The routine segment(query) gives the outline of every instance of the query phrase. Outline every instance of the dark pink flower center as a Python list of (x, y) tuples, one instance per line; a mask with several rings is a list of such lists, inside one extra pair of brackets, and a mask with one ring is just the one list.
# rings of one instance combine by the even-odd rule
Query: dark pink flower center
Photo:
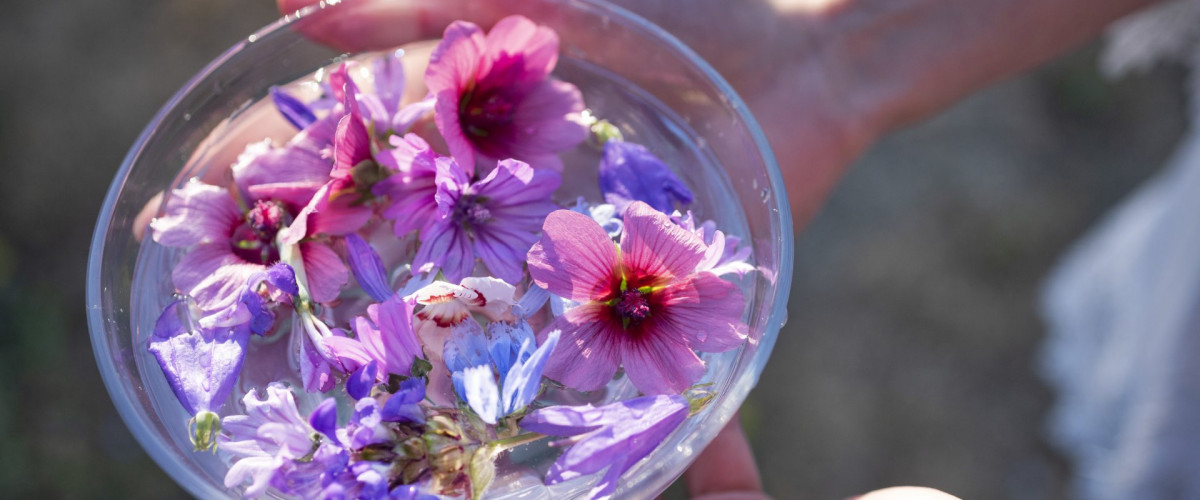
[(279, 260), (279, 254), (275, 244), (276, 234), (291, 220), (291, 215), (281, 203), (277, 201), (258, 200), (248, 211), (240, 224), (235, 228), (231, 237), (231, 244), (234, 254), (249, 262), (266, 265)]
[(498, 128), (508, 125), (513, 121), (516, 107), (514, 100), (503, 92), (494, 91), (481, 94), (469, 94), (462, 110), (460, 119), (466, 132), (479, 137), (487, 137)]
[(651, 310), (649, 302), (646, 294), (636, 289), (628, 289), (621, 292), (614, 305), (615, 310), (622, 320), (625, 325), (631, 324), (635, 324), (650, 316)]

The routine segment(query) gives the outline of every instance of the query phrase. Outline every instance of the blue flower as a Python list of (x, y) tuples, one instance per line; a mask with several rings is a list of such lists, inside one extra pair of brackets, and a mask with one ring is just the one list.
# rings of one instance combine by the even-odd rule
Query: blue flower
[(455, 389), (460, 398), (486, 423), (495, 424), (499, 418), (515, 413), (529, 404), (537, 395), (540, 388), (543, 370), (551, 352), (556, 348), (559, 338), (559, 331), (551, 332), (542, 346), (535, 348), (536, 342), (530, 326), (522, 319), (514, 324), (495, 322), (489, 324), (486, 338), (479, 329), (478, 324), (472, 321), (463, 322), (461, 327), (453, 328), (443, 350), (447, 368), (451, 371)]
[(633, 201), (643, 201), (660, 212), (671, 213), (674, 209), (674, 200), (684, 205), (693, 202), (693, 194), (665, 163), (640, 144), (612, 140), (605, 143), (602, 162), (599, 167), (599, 182), (606, 202), (614, 205), (618, 214), (623, 214), (627, 206)]

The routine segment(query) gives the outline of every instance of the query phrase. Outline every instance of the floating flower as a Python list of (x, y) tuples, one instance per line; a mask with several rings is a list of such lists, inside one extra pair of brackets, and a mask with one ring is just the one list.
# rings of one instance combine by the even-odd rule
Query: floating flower
[(441, 327), (450, 327), (467, 319), (472, 312), (483, 313), (491, 319), (499, 319), (514, 303), (515, 287), (503, 281), (488, 277), (469, 277), (461, 280), (460, 284), (456, 285), (442, 281), (436, 281), (420, 289), (413, 295), (413, 299), (424, 307), (417, 315), (418, 319), (432, 321)]
[(693, 200), (693, 194), (665, 163), (640, 144), (611, 140), (604, 144), (603, 158), (599, 166), (599, 182), (606, 202), (615, 206), (617, 213), (623, 213), (628, 205), (634, 201), (641, 201), (664, 213), (672, 213), (675, 203), (690, 204)]
[(434, 50), (425, 74), (425, 82), (436, 99), (435, 121), (452, 154), (467, 172), (473, 172), (478, 155), (493, 161), (505, 158), (515, 158), (539, 168), (561, 169), (562, 164), (556, 153), (573, 148), (586, 138), (587, 129), (577, 118), (584, 108), (581, 92), (572, 84), (548, 78), (557, 63), (559, 39), (556, 33), (521, 16), (510, 16), (499, 21), (486, 36), (477, 25), (460, 21), (446, 27), (443, 39)]
[(589, 493), (591, 499), (606, 499), (612, 496), (622, 475), (639, 461), (648, 455), (689, 416), (689, 404), (687, 399), (677, 394), (641, 397), (598, 407), (587, 406), (579, 407), (556, 406), (533, 411), (521, 420), (521, 427), (527, 430), (553, 436), (571, 437), (557, 444), (571, 446), (551, 467), (545, 480), (549, 486), (609, 468), (599, 482)]
[(452, 373), (452, 379), (460, 397), (485, 423), (494, 424), (501, 418), (517, 412), (533, 401), (540, 389), (543, 369), (550, 354), (558, 344), (560, 332), (550, 332), (542, 346), (535, 348), (534, 334), (523, 320), (513, 324), (494, 322), (488, 325), (486, 349), (480, 349), (482, 338), (456, 334), (463, 330), (456, 330), (445, 346), (446, 366)]
[(388, 283), (387, 274), (380, 257), (370, 245), (358, 235), (353, 233), (346, 236), (347, 252), (351, 271), (361, 288), (377, 302), (384, 302), (395, 294)]
[(324, 345), (329, 349), (331, 356), (339, 360), (345, 371), (353, 371), (372, 362), (377, 362), (380, 369), (377, 377), (379, 381), (385, 380), (388, 374), (407, 376), (411, 374), (414, 359), (423, 357), (421, 346), (413, 330), (413, 304), (398, 296), (394, 296), (383, 302), (367, 307), (367, 317), (357, 316), (352, 324), (356, 338), (351, 339), (346, 337), (330, 336), (324, 338)]
[(402, 99), (406, 85), (406, 76), (402, 62), (403, 50), (397, 50), (391, 54), (375, 59), (372, 63), (371, 72), (375, 91), (359, 93), (357, 99), (365, 118), (371, 125), (376, 136), (382, 138), (392, 134), (403, 134), (418, 120), (426, 114), (433, 110), (435, 101), (432, 96), (404, 106)]
[(244, 324), (228, 327), (203, 328), (199, 325), (187, 300), (176, 300), (167, 306), (156, 322), (153, 334), (149, 340), (148, 349), (155, 357), (176, 397), (193, 418), (192, 443), (198, 451), (215, 446), (220, 426), (216, 413), (228, 397), (241, 370), (250, 333), (249, 325)]
[(343, 447), (328, 435), (330, 406), (323, 404), (314, 412), (312, 420), (322, 427), (321, 433), (300, 414), (291, 391), (285, 385), (274, 383), (266, 388), (266, 399), (259, 399), (255, 391), (248, 393), (243, 400), (247, 414), (224, 417), (222, 425), (230, 434), (222, 439), (219, 447), (237, 458), (225, 475), (225, 487), (233, 488), (251, 482), (243, 493), (248, 499), (263, 495), (270, 486), (283, 493), (313, 498), (321, 491), (323, 478), (344, 468), (349, 457)]
[[(167, 247), (192, 247), (172, 271), (172, 279), (175, 287), (195, 300), (200, 309), (211, 315), (236, 305), (249, 279), (281, 259), (276, 235), (291, 221), (291, 210), (287, 203), (271, 199), (250, 199), (248, 210), (243, 211), (227, 190), (192, 179), (181, 188), (172, 191), (166, 200), (165, 215), (150, 222), (153, 240)], [(305, 285), (314, 301), (327, 302), (337, 297), (341, 287), (348, 279), (348, 271), (336, 253), (322, 242), (305, 242), (298, 245), (298, 252), (305, 271)]]
[(618, 248), (599, 225), (588, 216), (565, 210), (554, 211), (545, 220), (542, 239), (528, 253), (529, 272), (537, 286), (581, 304), (565, 312), (543, 331), (562, 330), (564, 338), (546, 366), (547, 376), (579, 390), (595, 390), (606, 384), (622, 365), (633, 384), (645, 394), (678, 394), (704, 375), (704, 365), (694, 351), (721, 352), (740, 346), (747, 337), (747, 326), (740, 320), (745, 304), (739, 288), (709, 272), (695, 273), (696, 266), (704, 258), (705, 245), (699, 238), (676, 225), (664, 214), (641, 202), (632, 202), (624, 213), (624, 231)]
[(512, 284), (518, 283), (523, 275), (524, 256), (534, 241), (541, 220), (557, 206), (549, 199), (561, 183), (561, 177), (554, 171), (535, 170), (525, 163), (515, 160), (504, 160), (481, 181), (471, 183), (466, 173), (453, 158), (438, 158), (437, 187), (436, 201), (440, 220), (420, 235), (421, 246), (414, 258), (413, 267), (423, 271), (434, 268), (440, 269), (449, 281), (456, 282), (472, 274), (477, 255), (494, 276)]

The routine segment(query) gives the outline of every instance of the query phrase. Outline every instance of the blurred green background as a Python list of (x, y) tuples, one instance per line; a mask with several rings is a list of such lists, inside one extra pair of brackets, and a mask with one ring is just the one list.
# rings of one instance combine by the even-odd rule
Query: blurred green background
[[(1039, 284), (1058, 256), (1102, 214), (1160, 166), (1183, 128), (1182, 73), (1169, 69), (1112, 83), (1096, 74), (1094, 45), (1028, 76), (996, 86), (925, 123), (884, 139), (854, 166), (820, 217), (799, 237), (789, 319), (761, 381), (742, 412), (770, 493), (778, 498), (835, 499), (894, 484), (928, 484), (970, 499), (1047, 499), (1064, 497), (1071, 468), (1043, 439), (1043, 421), (1053, 396), (1036, 375), (1037, 344), (1044, 333), (1035, 308)], [(3, 71), (0, 76), (0, 378), (0, 489), (9, 498), (165, 498), (186, 496), (142, 451), (116, 414), (95, 367), (84, 315), (84, 273), (92, 227), (106, 189), (124, 154), (151, 116), (190, 76), (226, 48), (276, 17), (273, 4), (264, 0), (70, 2), (51, 0), (7, 4), (0, 19)]]

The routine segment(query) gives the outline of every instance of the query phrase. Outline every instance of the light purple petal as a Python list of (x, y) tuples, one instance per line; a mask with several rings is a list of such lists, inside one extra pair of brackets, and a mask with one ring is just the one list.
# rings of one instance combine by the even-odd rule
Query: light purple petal
[(375, 60), (372, 64), (372, 71), (374, 90), (380, 101), (388, 111), (394, 112), (399, 109), (407, 82), (404, 66), (401, 58), (403, 53), (398, 51)]
[(262, 265), (249, 263), (233, 254), (228, 241), (199, 245), (183, 257), (172, 271), (172, 281), (177, 289), (193, 298), (200, 309), (207, 312), (220, 311), (236, 303), (249, 278), (266, 268)]
[(206, 184), (193, 177), (182, 188), (173, 190), (167, 198), (164, 216), (151, 220), (150, 227), (154, 241), (167, 247), (185, 247), (205, 243), (227, 242), (242, 214), (234, 200), (226, 189)]
[(635, 201), (629, 205), (624, 214), (625, 230), (621, 239), (621, 261), (630, 287), (659, 286), (692, 274), (704, 255), (706, 246), (698, 237), (675, 224), (664, 214), (644, 203)]
[[(283, 147), (274, 147), (268, 139), (260, 142), (249, 144), (231, 168), (233, 176), (239, 188), (245, 193), (251, 194), (253, 199), (276, 199), (289, 202), (298, 197), (299, 193), (286, 192), (287, 198), (277, 196), (268, 186), (275, 185), (299, 187), (306, 186), (312, 190), (300, 201), (291, 203), (296, 206), (302, 205), (318, 187), (328, 181), (332, 160), (322, 155), (321, 149), (290, 143)], [(313, 131), (324, 126), (327, 118), (323, 118), (312, 125), (308, 130)], [(308, 139), (312, 136), (302, 131), (298, 138)]]
[(148, 345), (149, 351), (154, 355), (175, 395), (187, 411), (193, 415), (199, 412), (219, 410), (229, 395), (241, 369), (250, 333), (246, 326), (219, 328), (208, 330), (199, 328), (192, 319), (186, 302), (181, 300), (168, 305), (158, 319)]
[(527, 256), (530, 275), (536, 284), (554, 294), (577, 301), (608, 300), (619, 287), (621, 279), (617, 272), (617, 247), (599, 225), (589, 217), (569, 210), (560, 210), (550, 213), (544, 221), (542, 239), (532, 246)]
[(350, 233), (346, 237), (347, 251), (350, 268), (358, 283), (366, 293), (378, 302), (385, 301), (394, 294), (388, 283), (387, 274), (381, 259), (371, 246), (357, 234)]
[[(559, 51), (559, 37), (551, 28), (538, 25), (526, 17), (514, 15), (505, 17), (496, 23), (489, 31), (484, 42), (486, 47), (482, 57), (487, 61), (495, 61), (508, 57), (520, 57), (523, 72), (515, 79), (519, 82), (532, 82), (544, 79), (555, 67)], [(483, 69), (480, 76), (486, 77)]]
[(418, 121), (426, 115), (435, 110), (437, 99), (431, 95), (423, 99), (405, 106), (398, 111), (394, 116), (391, 123), (392, 130), (397, 133), (401, 133), (408, 130)]
[(475, 256), (470, 239), (461, 226), (444, 221), (431, 226), (429, 231), (421, 234), (421, 245), (413, 260), (413, 267), (422, 272), (430, 271), (427, 267), (439, 269), (445, 274), (447, 280), (456, 282), (470, 275), (474, 267)]
[(415, 357), (420, 356), (422, 352), (417, 338), (413, 329), (413, 304), (396, 295), (377, 305), (377, 312), (374, 318), (380, 330), (386, 359), (384, 365), (387, 372), (398, 375), (407, 375), (411, 373), (411, 367)]
[(693, 202), (693, 195), (669, 167), (642, 145), (618, 141), (610, 141), (604, 145), (603, 159), (599, 167), (599, 182), (606, 202), (614, 205), (619, 213), (623, 213), (631, 201), (641, 201), (662, 212), (671, 213), (674, 209), (674, 202), (685, 204)]
[(331, 301), (337, 298), (343, 285), (348, 282), (349, 272), (346, 266), (336, 252), (323, 243), (301, 243), (300, 248), (308, 283), (308, 288), (313, 300), (322, 303)]

